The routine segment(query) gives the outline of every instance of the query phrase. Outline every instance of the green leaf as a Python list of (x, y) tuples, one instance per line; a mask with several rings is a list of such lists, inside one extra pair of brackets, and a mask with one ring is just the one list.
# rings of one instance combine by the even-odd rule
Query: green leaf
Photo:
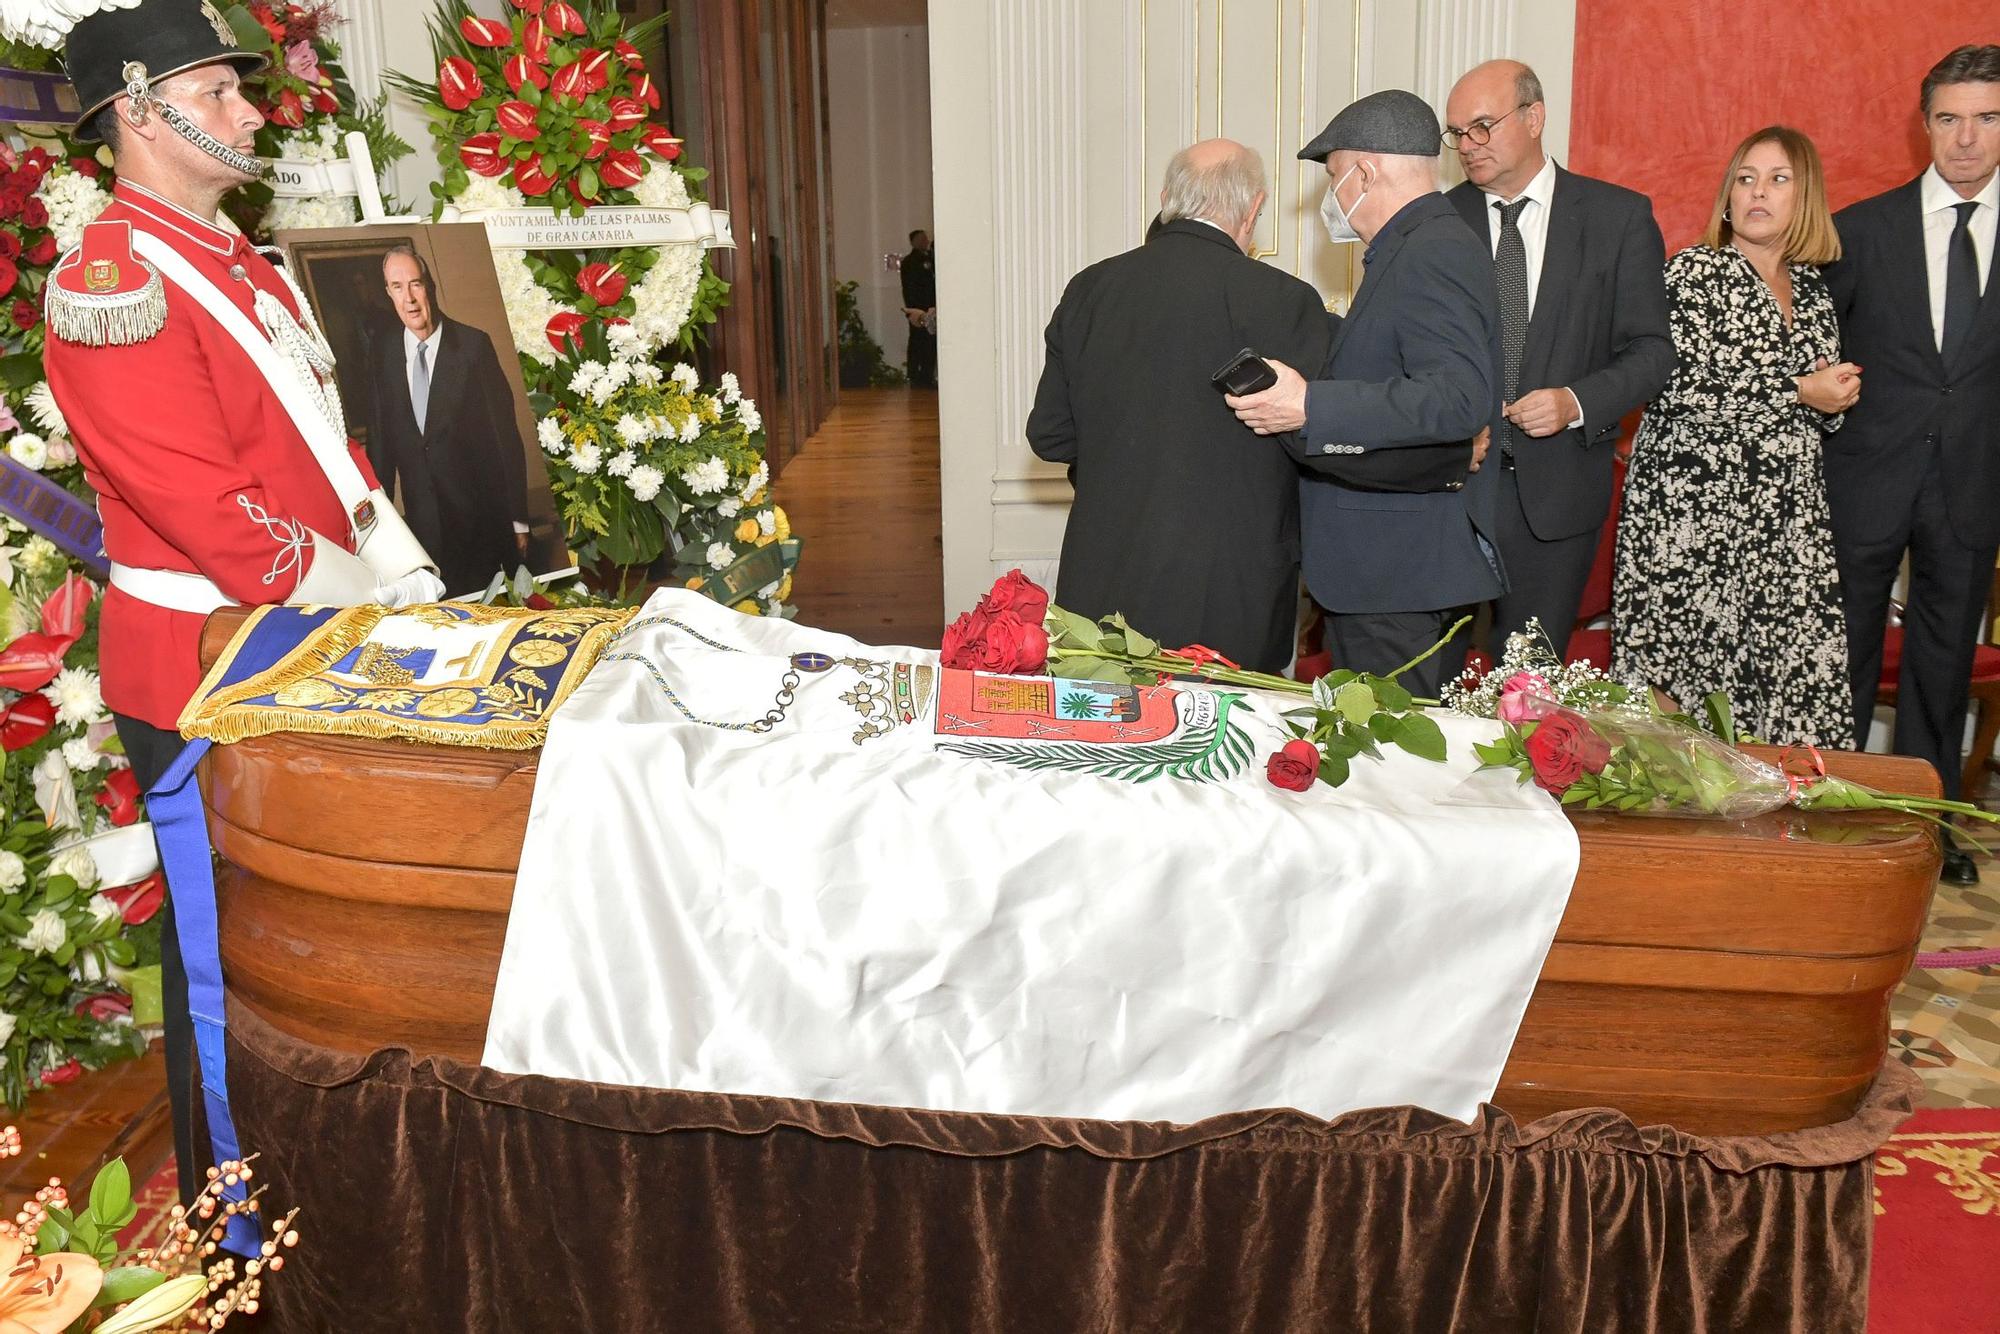
[(1127, 626), (1126, 637), (1127, 650), (1135, 657), (1152, 657), (1161, 653), (1161, 643)]
[(1103, 636), (1102, 632), (1094, 622), (1057, 606), (1050, 606), (1049, 616), (1059, 627), (1058, 640), (1065, 647), (1094, 650), (1100, 648)]
[(1348, 757), (1330, 751), (1322, 757), (1318, 773), (1319, 780), (1337, 788), (1346, 781), (1350, 773), (1350, 763)]
[(130, 1171), (122, 1158), (114, 1158), (103, 1167), (92, 1182), (89, 1193), (89, 1210), (96, 1217), (107, 1222), (116, 1219), (133, 1206)]
[(1402, 714), (1412, 708), (1415, 699), (1408, 690), (1394, 682), (1383, 678), (1370, 676), (1365, 680), (1373, 691), (1382, 709)]
[(103, 1286), (93, 1304), (94, 1308), (118, 1306), (137, 1298), (165, 1281), (166, 1275), (158, 1270), (142, 1266), (121, 1266), (105, 1271), (103, 1278)]
[(1356, 681), (1341, 687), (1335, 692), (1334, 707), (1344, 717), (1357, 725), (1365, 725), (1371, 715), (1376, 712), (1377, 704), (1375, 693), (1364, 682)]
[(1393, 738), (1394, 743), (1412, 755), (1436, 762), (1444, 762), (1448, 748), (1441, 729), (1435, 720), (1419, 711), (1402, 716), (1397, 734)]

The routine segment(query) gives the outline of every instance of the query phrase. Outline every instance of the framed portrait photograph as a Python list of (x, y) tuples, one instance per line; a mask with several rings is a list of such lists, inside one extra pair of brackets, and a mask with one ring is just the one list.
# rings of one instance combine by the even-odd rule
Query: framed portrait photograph
[(276, 237), (335, 354), (337, 379), (349, 431), (362, 445), (386, 493), (435, 561), (450, 598), (482, 592), (497, 574), (524, 566), (540, 576), (572, 568), (482, 224), (412, 224), (278, 232)]

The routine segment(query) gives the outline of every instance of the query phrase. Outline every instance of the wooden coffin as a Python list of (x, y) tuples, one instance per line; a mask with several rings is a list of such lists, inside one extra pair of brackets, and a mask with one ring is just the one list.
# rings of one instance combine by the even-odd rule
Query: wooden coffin
[[(1577, 881), (1494, 1099), (1521, 1120), (1575, 1107), (1613, 1106), (1641, 1123), (1668, 1123), (1698, 1134), (1761, 1134), (1845, 1120), (1874, 1076), (1886, 1048), (1889, 998), (1911, 963), (1927, 913), (1940, 854), (1928, 826), (1883, 815), (1779, 813), (1740, 823), (1573, 814), (1583, 850)], [(286, 734), (213, 749), (200, 775), (216, 850), (226, 865), (219, 879), (221, 950), (230, 997), (288, 1035), (357, 1054), (391, 1046), (477, 1063), (484, 1038), (535, 775), (536, 755)], [(1895, 756), (1830, 754), (1829, 770), (1874, 787), (1935, 795), (1939, 785), (1927, 765)], [(226, 612), (211, 620), (203, 652), (212, 661), (237, 620)]]

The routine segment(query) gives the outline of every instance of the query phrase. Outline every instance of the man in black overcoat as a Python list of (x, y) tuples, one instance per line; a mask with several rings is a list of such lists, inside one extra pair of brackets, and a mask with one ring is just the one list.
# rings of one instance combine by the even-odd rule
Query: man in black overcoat
[(444, 316), (428, 265), (410, 246), (398, 244), (383, 256), (384, 284), (400, 325), (396, 334), (376, 339), (370, 355), (371, 413), (367, 452), (384, 490), (395, 497), (407, 523), (436, 561), (448, 596), (483, 591), (497, 572), (512, 572), (526, 556), (529, 526), (526, 492), (526, 461), (511, 390), (487, 333)]
[[(1826, 446), (1826, 476), (1846, 620), (1858, 736), (1867, 737), (1883, 661), (1886, 614), (1894, 582), (1907, 554), (1910, 572), (1892, 749), (1931, 761), (1950, 796), (1960, 796), (1961, 749), (1972, 660), (2000, 546), (2000, 282), (1996, 282), (1996, 211), (2000, 211), (2000, 45), (1955, 49), (1927, 74), (1921, 89), (1921, 110), (1933, 161), (1917, 179), (1842, 210), (1836, 217), (1843, 257), (1825, 270), (1841, 326), (1843, 357), (1865, 368), (1865, 389)], [(1948, 851), (1944, 873), (1959, 884), (1977, 880), (1969, 855)]]
[(935, 323), (936, 292), (935, 259), (928, 233), (920, 229), (909, 232), (910, 252), (901, 260), (900, 279), (904, 315), (910, 327), (906, 350), (906, 370), (912, 387), (933, 388), (937, 387), (937, 369)]
[[(1257, 670), (1282, 671), (1293, 655), (1299, 551), (1298, 469), (1288, 455), (1258, 440), (1237, 421), (1210, 377), (1245, 348), (1271, 359), (1317, 366), (1326, 354), (1332, 322), (1313, 287), (1246, 254), (1266, 194), (1264, 166), (1253, 149), (1216, 139), (1180, 151), (1168, 166), (1158, 228), (1142, 247), (1094, 264), (1072, 279), (1047, 328), (1045, 365), (1025, 433), (1040, 458), (1070, 464), (1075, 493), (1062, 550), (1056, 601), (1090, 618), (1121, 611), (1136, 629), (1173, 647), (1201, 643)], [(1470, 449), (1448, 458), (1408, 458), (1368, 476), (1372, 485), (1423, 488), (1451, 484), (1465, 475)]]

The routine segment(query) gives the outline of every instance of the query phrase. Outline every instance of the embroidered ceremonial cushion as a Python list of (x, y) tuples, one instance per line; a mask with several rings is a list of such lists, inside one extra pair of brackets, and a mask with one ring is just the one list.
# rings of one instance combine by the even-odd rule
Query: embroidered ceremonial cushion
[(258, 608), (219, 657), (177, 724), (183, 735), (226, 744), (279, 732), (311, 732), (500, 749), (530, 749), (543, 744), (550, 716), (582, 681), (604, 648), (632, 617), (632, 610), (588, 608), (537, 610), (442, 603), (398, 610), (373, 605), (334, 610), (278, 606)]

